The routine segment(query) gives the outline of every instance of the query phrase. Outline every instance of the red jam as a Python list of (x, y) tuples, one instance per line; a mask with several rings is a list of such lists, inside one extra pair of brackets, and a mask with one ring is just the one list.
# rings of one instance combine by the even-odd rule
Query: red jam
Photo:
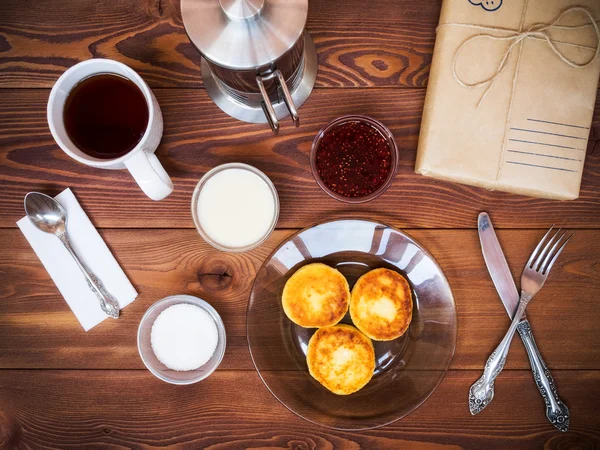
[(350, 121), (341, 124), (327, 131), (322, 138), (316, 151), (316, 166), (318, 174), (325, 185), (333, 192), (345, 197), (362, 197), (367, 196), (378, 190), (386, 181), (392, 169), (392, 149), (386, 138), (379, 130), (367, 123), (356, 121)]

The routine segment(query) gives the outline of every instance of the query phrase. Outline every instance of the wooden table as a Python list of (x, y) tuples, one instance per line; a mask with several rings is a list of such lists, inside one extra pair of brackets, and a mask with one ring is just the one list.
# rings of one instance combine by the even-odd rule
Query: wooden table
[[(540, 200), (437, 181), (412, 173), (423, 103), (440, 7), (440, 0), (311, 0), (307, 26), (320, 54), (317, 86), (301, 111), (302, 126), (296, 130), (287, 119), (277, 137), (264, 125), (244, 124), (225, 115), (211, 101), (202, 87), (198, 55), (186, 37), (177, 0), (3, 0), (0, 4), (0, 297), (0, 448), (134, 448), (163, 447), (226, 449), (251, 448), (305, 449), (570, 448), (592, 449), (600, 447), (600, 355), (598, 344), (600, 306), (600, 110), (596, 110), (579, 200), (567, 202)], [(356, 214), (376, 218), (406, 230), (431, 250), (449, 278), (456, 300), (459, 327), (457, 349), (449, 372), (431, 398), (411, 415), (385, 428), (357, 433), (328, 430), (305, 422), (280, 405), (263, 385), (253, 367), (246, 342), (245, 314), (249, 288), (262, 262), (278, 243), (297, 229), (319, 221)], [(149, 201), (125, 171), (103, 171), (81, 165), (68, 158), (53, 141), (47, 126), (45, 108), (51, 86), (66, 68), (91, 57), (113, 58), (132, 66), (152, 86), (164, 113), (165, 133), (158, 155), (175, 182), (175, 192), (163, 202)], [(14, 222), (23, 216), (22, 197), (33, 189), (55, 194), (70, 186), (141, 295), (115, 321), (108, 320), (85, 334)], [(486, 358), (510, 324), (485, 268), (476, 233), (476, 215), (484, 209), (491, 214), (515, 278), (544, 229), (554, 222), (578, 232), (556, 265), (546, 286), (529, 308), (530, 319), (541, 351), (573, 416), (571, 430), (563, 435), (548, 424), (521, 341), (515, 342), (505, 371), (499, 376), (495, 402), (476, 418), (468, 414), (467, 389), (478, 376)], [(163, 384), (146, 371), (136, 351), (136, 330), (143, 312), (157, 300), (173, 293), (193, 294), (209, 301), (222, 314), (228, 333), (228, 348), (220, 369), (204, 382), (185, 387)], [(262, 169), (274, 182), (282, 200), (278, 230), (259, 249), (237, 256), (209, 248), (194, 230), (188, 207), (196, 181), (211, 167), (231, 161), (243, 161)], [(310, 172), (308, 154), (315, 132), (332, 118), (349, 113), (367, 114), (381, 120), (393, 131), (401, 151), (400, 171), (391, 189), (376, 201), (358, 207), (337, 203), (319, 189)]]

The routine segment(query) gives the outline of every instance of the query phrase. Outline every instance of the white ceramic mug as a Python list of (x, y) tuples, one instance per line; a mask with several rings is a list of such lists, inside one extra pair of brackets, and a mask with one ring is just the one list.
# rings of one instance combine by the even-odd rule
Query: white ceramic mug
[[(173, 190), (173, 183), (154, 153), (159, 145), (163, 131), (163, 120), (159, 105), (154, 95), (146, 83), (133, 69), (117, 61), (106, 59), (91, 59), (75, 65), (62, 74), (53, 87), (49, 99), (47, 107), (47, 119), (53, 137), (62, 150), (72, 158), (86, 165), (106, 169), (128, 169), (145, 194), (153, 200), (160, 200), (168, 196)], [(123, 156), (109, 160), (96, 158), (85, 153), (74, 144), (66, 132), (63, 117), (64, 106), (67, 98), (72, 89), (81, 81), (93, 75), (107, 73), (117, 74), (124, 77), (135, 83), (145, 97), (148, 106), (149, 116), (148, 125), (143, 136), (135, 148)]]

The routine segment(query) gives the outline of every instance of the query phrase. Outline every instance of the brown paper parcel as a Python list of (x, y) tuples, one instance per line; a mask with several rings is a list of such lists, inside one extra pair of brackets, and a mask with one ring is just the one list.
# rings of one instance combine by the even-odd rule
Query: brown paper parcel
[(444, 0), (437, 34), (422, 123), (415, 171), (424, 175), (486, 188), (539, 197), (558, 199), (574, 199), (578, 196), (600, 73), (599, 40), (600, 0), (455, 0)]

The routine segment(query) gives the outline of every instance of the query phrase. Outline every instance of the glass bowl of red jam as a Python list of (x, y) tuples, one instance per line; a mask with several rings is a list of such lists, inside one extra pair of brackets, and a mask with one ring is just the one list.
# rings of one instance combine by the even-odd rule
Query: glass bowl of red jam
[(322, 129), (314, 139), (310, 156), (311, 168), (316, 181), (324, 191), (337, 200), (349, 203), (362, 203), (375, 199), (385, 191), (392, 182), (397, 172), (398, 150), (395, 140), (389, 129), (377, 120), (362, 115), (349, 115), (335, 119)]

